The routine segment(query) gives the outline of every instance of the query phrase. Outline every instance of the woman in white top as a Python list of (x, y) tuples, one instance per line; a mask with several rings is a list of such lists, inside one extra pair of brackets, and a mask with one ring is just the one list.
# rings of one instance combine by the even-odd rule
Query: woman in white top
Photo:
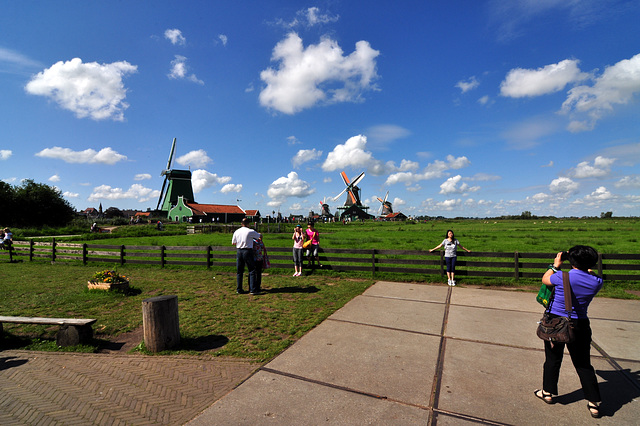
[(460, 246), (464, 251), (471, 252), (461, 245), (459, 241), (455, 238), (453, 230), (447, 230), (446, 237), (441, 244), (428, 251), (432, 252), (444, 246), (445, 248), (445, 258), (447, 269), (448, 285), (452, 286), (456, 286), (455, 279), (455, 266), (457, 258), (457, 246)]

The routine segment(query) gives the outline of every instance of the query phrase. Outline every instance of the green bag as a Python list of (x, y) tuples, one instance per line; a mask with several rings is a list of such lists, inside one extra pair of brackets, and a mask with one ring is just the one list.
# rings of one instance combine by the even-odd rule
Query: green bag
[(544, 284), (542, 284), (540, 289), (536, 297), (536, 301), (541, 304), (546, 308), (548, 307), (549, 302), (551, 299), (553, 292), (553, 288)]

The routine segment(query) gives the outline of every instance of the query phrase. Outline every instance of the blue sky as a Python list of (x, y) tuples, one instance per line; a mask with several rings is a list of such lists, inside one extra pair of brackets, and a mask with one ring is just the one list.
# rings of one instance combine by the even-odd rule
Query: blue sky
[(332, 200), (345, 188), (339, 172), (355, 177), (363, 170), (362, 201), (376, 213), (387, 190), (395, 211), (414, 215), (486, 217), (531, 212), (536, 215), (591, 216), (612, 210), (615, 216), (640, 215), (640, 3), (634, 0), (401, 1), (258, 1), (110, 2), (104, 1), (14, 2), (0, 0), (0, 179), (18, 186), (24, 178), (56, 186), (77, 210), (98, 206), (145, 210), (156, 207), (173, 138), (178, 138), (173, 168), (192, 170), (196, 203), (234, 204), (263, 213), (302, 214), (320, 210), (319, 201), (326, 199), (332, 212), (347, 199)]

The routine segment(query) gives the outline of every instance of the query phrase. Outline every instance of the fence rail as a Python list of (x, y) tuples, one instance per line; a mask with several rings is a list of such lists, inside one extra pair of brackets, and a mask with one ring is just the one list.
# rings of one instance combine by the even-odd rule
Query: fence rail
[[(163, 266), (170, 265), (213, 267), (235, 267), (236, 249), (230, 246), (153, 246), (80, 244), (51, 242), (37, 242), (31, 241), (14, 241), (11, 250), (0, 250), (0, 258), (8, 257), (10, 261), (35, 260), (78, 262), (85, 264), (92, 262), (116, 264), (142, 264)], [(443, 252), (431, 253), (427, 251), (371, 249), (344, 249), (322, 248), (320, 258), (324, 270), (371, 272), (374, 277), (376, 273), (408, 273), (432, 275), (445, 275), (445, 261)], [(460, 252), (456, 266), (456, 275), (463, 276), (502, 278), (538, 278), (552, 257), (552, 253), (522, 253), (517, 251), (508, 253), (498, 252)], [(640, 254), (608, 254), (600, 253), (597, 266), (598, 274), (608, 280), (640, 280)], [(273, 268), (292, 268), (292, 248), (271, 247), (268, 253)]]

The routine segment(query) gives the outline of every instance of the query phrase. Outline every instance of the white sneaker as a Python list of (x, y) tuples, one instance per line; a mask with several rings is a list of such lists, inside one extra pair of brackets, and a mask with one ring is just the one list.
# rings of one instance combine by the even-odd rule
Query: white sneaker
[(451, 286), (456, 286), (456, 284), (455, 280), (452, 280), (451, 282)]
[(449, 278), (448, 283), (448, 285), (451, 286), (452, 284), (452, 282)]

